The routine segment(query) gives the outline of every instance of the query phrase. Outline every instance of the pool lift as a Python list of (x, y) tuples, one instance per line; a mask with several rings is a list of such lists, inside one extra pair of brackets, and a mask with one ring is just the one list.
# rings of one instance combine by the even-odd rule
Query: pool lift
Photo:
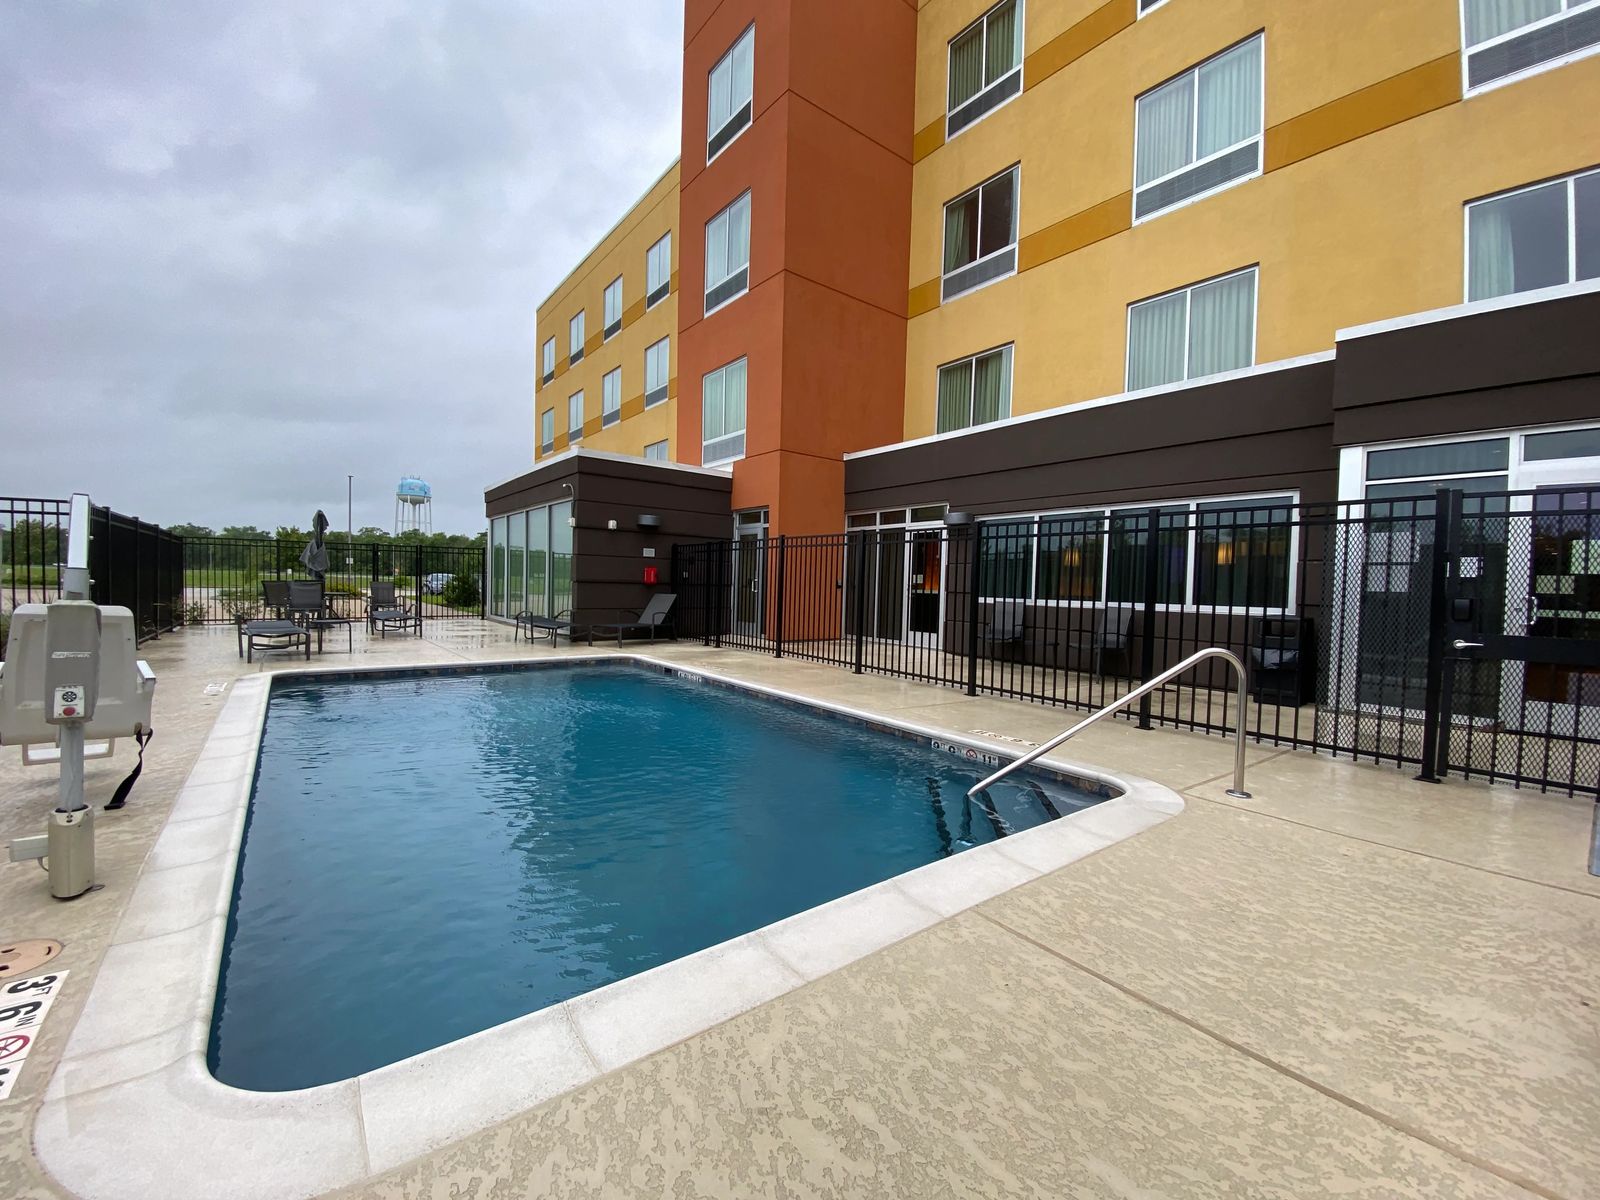
[[(151, 708), (156, 678), (146, 662), (137, 658), (134, 614), (126, 607), (97, 605), (91, 602), (88, 563), (90, 502), (87, 494), (75, 493), (71, 499), (66, 564), (62, 577), (62, 598), (47, 604), (22, 604), (13, 611), (5, 660), (0, 662), (0, 744), (20, 746), (25, 766), (57, 761), (60, 767), (58, 799), (45, 834), (20, 838), (11, 842), (11, 861), (47, 858), (51, 896), (72, 899), (94, 888), (94, 813), (85, 800), (84, 767), (85, 757), (108, 758), (118, 737), (133, 737), (139, 745), (139, 764), (118, 787), (106, 809), (121, 808), (141, 770), (144, 747), (152, 735)], [(94, 751), (85, 753), (89, 738), (95, 739)]]

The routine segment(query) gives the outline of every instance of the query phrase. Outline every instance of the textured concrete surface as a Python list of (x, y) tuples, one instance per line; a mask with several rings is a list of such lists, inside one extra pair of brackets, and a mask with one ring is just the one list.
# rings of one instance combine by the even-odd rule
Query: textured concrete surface
[[(771, 1003), (343, 1193), (346, 1197), (721, 1196), (1587, 1196), (1600, 1194), (1600, 883), (1586, 872), (1592, 804), (1460, 783), (1425, 786), (1394, 770), (1252, 747), (1251, 801), (1222, 800), (1232, 753), (1223, 740), (1103, 723), (1072, 745), (1070, 758), (1167, 782), (1190, 800), (1186, 813), (819, 979)], [(68, 905), (49, 902), (34, 864), (0, 865), (0, 937), (58, 936), (68, 943), (59, 965), (75, 972), (13, 1099), (0, 1106), (0, 1197), (62, 1196), (32, 1158), (30, 1139), (43, 1091), (142, 863), (221, 701), (201, 688), (237, 676), (231, 635), (203, 632), (165, 637), (146, 650), (159, 675), (157, 740), (133, 805), (101, 823), (101, 892)], [(1069, 722), (1063, 711), (685, 644), (660, 653), (760, 682), (945, 728), (1042, 741)], [(464, 621), (413, 639), (358, 645), (354, 661), (437, 662), (506, 657), (512, 646), (502, 629)], [(53, 773), (21, 769), (12, 751), (0, 759), (0, 837), (35, 831), (51, 801)], [(132, 756), (91, 769), (90, 789), (108, 793)], [(206, 817), (200, 795), (185, 816)]]

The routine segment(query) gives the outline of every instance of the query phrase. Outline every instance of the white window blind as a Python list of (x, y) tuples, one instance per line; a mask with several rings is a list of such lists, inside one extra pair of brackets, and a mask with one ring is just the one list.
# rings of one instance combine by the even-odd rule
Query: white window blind
[(706, 375), (703, 380), (702, 409), (703, 446), (702, 464), (714, 465), (742, 458), (745, 450), (747, 359), (741, 358)]

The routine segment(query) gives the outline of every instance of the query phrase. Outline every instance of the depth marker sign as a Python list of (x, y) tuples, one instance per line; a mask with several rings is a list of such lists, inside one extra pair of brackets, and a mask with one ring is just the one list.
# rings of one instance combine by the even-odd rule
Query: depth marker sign
[(44, 1019), (68, 975), (66, 970), (11, 982), (0, 988), (0, 1102), (7, 1099), (20, 1075), (22, 1064), (33, 1047)]

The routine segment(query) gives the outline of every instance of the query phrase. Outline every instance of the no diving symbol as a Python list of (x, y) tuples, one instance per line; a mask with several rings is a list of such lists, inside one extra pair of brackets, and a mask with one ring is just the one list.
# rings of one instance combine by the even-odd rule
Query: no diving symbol
[(13, 1057), (26, 1054), (31, 1042), (31, 1036), (23, 1033), (14, 1033), (0, 1037), (0, 1062)]
[(972, 748), (967, 748), (965, 751), (965, 756), (968, 760), (975, 761), (978, 757), (978, 752)]

